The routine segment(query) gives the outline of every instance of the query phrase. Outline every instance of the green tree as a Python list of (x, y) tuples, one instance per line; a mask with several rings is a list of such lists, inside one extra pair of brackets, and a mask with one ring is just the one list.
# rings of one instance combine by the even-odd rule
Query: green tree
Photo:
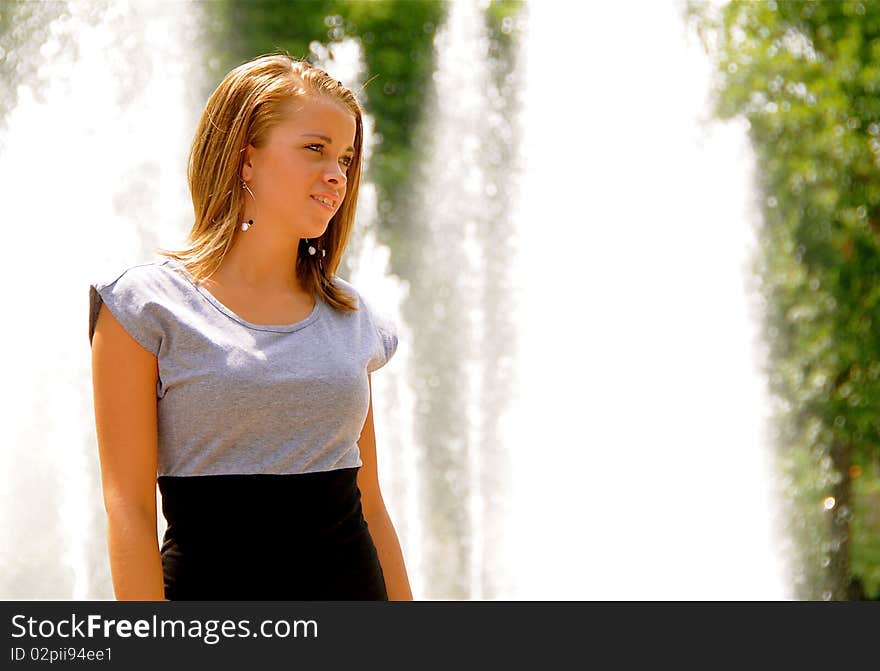
[(777, 403), (776, 415), (778, 458), (793, 538), (797, 544), (795, 592), (799, 598), (845, 599), (880, 593), (880, 468), (880, 415), (880, 333), (872, 327), (880, 318), (880, 3), (862, 2), (731, 2), (717, 11), (704, 3), (690, 2), (688, 11), (716, 65), (715, 109), (720, 118), (745, 117), (757, 162), (757, 188), (761, 204), (760, 250), (755, 267), (764, 304), (763, 327), (767, 348), (766, 371)]

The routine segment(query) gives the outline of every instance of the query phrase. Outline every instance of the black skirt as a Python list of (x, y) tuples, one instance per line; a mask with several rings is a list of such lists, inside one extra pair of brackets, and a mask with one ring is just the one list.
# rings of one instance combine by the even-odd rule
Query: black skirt
[(388, 600), (383, 572), (362, 509), (356, 467), (323, 472), (289, 475), (223, 475), (158, 478), (163, 513), (168, 524), (161, 550), (166, 600)]

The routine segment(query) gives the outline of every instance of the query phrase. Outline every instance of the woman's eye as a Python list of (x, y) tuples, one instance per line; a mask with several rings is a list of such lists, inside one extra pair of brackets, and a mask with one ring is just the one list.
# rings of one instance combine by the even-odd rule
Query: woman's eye
[[(353, 156), (346, 156), (339, 160), (345, 165), (346, 168), (350, 168), (353, 163)], [(320, 153), (323, 149), (325, 145), (319, 144), (312, 144), (307, 146), (304, 148), (315, 150)]]

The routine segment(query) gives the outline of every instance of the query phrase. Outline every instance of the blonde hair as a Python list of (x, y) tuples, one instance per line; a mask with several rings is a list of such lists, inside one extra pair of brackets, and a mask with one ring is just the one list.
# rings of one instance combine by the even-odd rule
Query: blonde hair
[(196, 281), (200, 282), (214, 273), (231, 247), (235, 230), (243, 211), (246, 191), (241, 188), (241, 174), (245, 147), (249, 144), (259, 147), (264, 143), (272, 127), (285, 118), (292, 102), (310, 97), (321, 97), (339, 102), (354, 116), (356, 124), (353, 156), (347, 175), (347, 193), (320, 240), (326, 256), (320, 259), (301, 253), (297, 254), (296, 275), (303, 288), (312, 293), (317, 293), (331, 306), (344, 311), (356, 310), (356, 299), (332, 282), (353, 228), (361, 171), (363, 135), (362, 110), (353, 93), (323, 70), (303, 60), (294, 59), (286, 53), (274, 53), (255, 58), (231, 70), (211, 95), (202, 114), (190, 151), (188, 165), (188, 181), (193, 203), (195, 219), (187, 240), (187, 247), (181, 251), (160, 250), (160, 254), (181, 261)]

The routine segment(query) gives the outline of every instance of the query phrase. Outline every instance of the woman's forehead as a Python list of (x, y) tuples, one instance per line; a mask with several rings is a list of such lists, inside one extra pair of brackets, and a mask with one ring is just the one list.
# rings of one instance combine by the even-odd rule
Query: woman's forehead
[(279, 125), (284, 127), (285, 133), (307, 133), (329, 137), (333, 144), (340, 144), (349, 145), (353, 143), (356, 128), (355, 119), (351, 112), (340, 104), (333, 101), (306, 99), (290, 105), (284, 119)]

